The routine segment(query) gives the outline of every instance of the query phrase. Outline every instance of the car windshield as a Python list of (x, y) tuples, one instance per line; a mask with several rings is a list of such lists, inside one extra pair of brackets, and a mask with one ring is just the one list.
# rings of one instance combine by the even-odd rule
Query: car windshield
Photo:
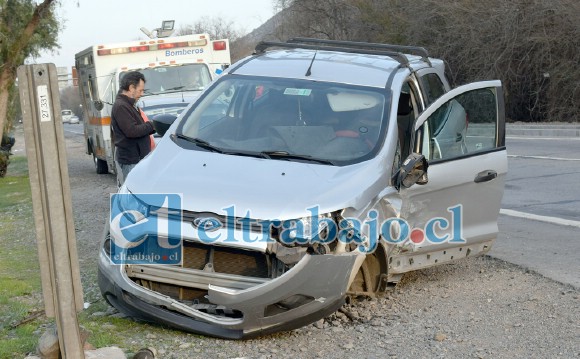
[(177, 130), (177, 139), (195, 143), (198, 147), (228, 154), (253, 155), (266, 158), (316, 162), (343, 165), (359, 162), (370, 158), (376, 154), (381, 134), (386, 131), (387, 98), (390, 94), (388, 90), (339, 84), (290, 79), (251, 77), (230, 75), (221, 79), (184, 117)]
[(140, 107), (143, 111), (148, 117), (151, 121), (156, 115), (163, 114), (168, 114), (172, 115), (176, 117), (183, 111), (188, 104), (187, 102), (174, 102), (168, 101), (165, 103), (159, 104), (155, 104), (150, 106), (146, 106)]
[[(188, 91), (203, 90), (211, 81), (211, 77), (208, 69), (205, 64), (185, 64), (183, 65), (176, 65), (147, 68), (138, 70), (144, 75), (146, 80), (144, 94), (144, 96), (178, 91)], [(124, 72), (118, 77), (122, 78)]]

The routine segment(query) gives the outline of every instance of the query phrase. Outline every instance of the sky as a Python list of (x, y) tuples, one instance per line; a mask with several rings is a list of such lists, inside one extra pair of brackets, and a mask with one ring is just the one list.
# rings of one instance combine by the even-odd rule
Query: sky
[(61, 0), (57, 13), (59, 17), (64, 23), (64, 28), (59, 34), (59, 43), (61, 47), (56, 53), (44, 52), (41, 57), (27, 60), (27, 64), (36, 63), (53, 63), (58, 67), (66, 66), (70, 69), (74, 64), (74, 54), (93, 45), (131, 41), (148, 38), (139, 28), (144, 27), (150, 30), (161, 27), (162, 20), (175, 20), (175, 29), (192, 24), (203, 17), (223, 17), (227, 22), (231, 21), (235, 28), (247, 33), (260, 26), (274, 15), (274, 0), (155, 0)]

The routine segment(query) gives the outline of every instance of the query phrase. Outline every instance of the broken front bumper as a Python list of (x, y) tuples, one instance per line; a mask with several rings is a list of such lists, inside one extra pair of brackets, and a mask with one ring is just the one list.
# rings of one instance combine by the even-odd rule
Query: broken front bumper
[(210, 304), (242, 314), (237, 317), (231, 317), (212, 314), (193, 308), (187, 304), (139, 285), (129, 278), (124, 265), (113, 265), (104, 249), (101, 249), (99, 260), (99, 285), (102, 293), (109, 303), (124, 313), (137, 319), (157, 323), (200, 334), (232, 339), (247, 338), (274, 332), (294, 329), (316, 321), (334, 312), (343, 304), (348, 284), (358, 256), (352, 253), (340, 255), (305, 255), (294, 267), (275, 279), (268, 279), (261, 283), (252, 285), (245, 282), (247, 288), (241, 289), (214, 285), (218, 282), (219, 274), (215, 275), (216, 280), (212, 281), (212, 275), (198, 270), (190, 270), (191, 275), (206, 278), (207, 298)]

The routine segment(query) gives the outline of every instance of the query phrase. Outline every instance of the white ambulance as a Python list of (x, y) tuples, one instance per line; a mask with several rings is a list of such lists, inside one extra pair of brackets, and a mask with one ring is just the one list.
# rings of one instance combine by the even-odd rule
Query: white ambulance
[(111, 128), (111, 109), (119, 88), (119, 81), (126, 72), (136, 70), (142, 72), (146, 79), (145, 94), (138, 103), (151, 120), (156, 116), (167, 114), (176, 116), (224, 69), (230, 65), (231, 61), (228, 39), (223, 39), (211, 41), (208, 34), (189, 35), (142, 40), (120, 43), (92, 46), (76, 54), (75, 59), (79, 90), (84, 110), (84, 129), (87, 154), (92, 155), (97, 173), (115, 172), (114, 157), (114, 140)]

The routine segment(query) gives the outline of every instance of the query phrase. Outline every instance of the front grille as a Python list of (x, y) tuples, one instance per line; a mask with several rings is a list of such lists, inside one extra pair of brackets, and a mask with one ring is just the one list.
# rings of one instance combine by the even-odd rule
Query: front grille
[[(290, 267), (277, 259), (275, 255), (226, 247), (212, 246), (194, 242), (184, 241), (183, 246), (182, 270), (175, 266), (165, 274), (161, 266), (151, 266), (152, 270), (147, 270), (148, 266), (132, 266), (128, 273), (129, 277), (141, 286), (168, 296), (189, 305), (198, 304), (208, 304), (207, 297), (207, 290), (205, 284), (200, 287), (194, 276), (190, 280), (183, 273), (192, 273), (192, 270), (212, 272), (216, 274), (229, 275), (266, 279), (272, 279), (283, 275)], [(175, 280), (183, 282), (175, 285)], [(252, 285), (250, 280), (246, 285)]]
[(182, 263), (184, 268), (189, 268), (194, 269), (203, 270), (205, 266), (209, 260), (209, 252), (208, 248), (202, 248), (208, 246), (199, 245), (183, 241), (183, 259)]
[(212, 246), (184, 241), (183, 246), (183, 267), (194, 269), (203, 270), (208, 263), (212, 265), (215, 272), (220, 273), (262, 278), (271, 278), (270, 273), (267, 254), (231, 248)]

